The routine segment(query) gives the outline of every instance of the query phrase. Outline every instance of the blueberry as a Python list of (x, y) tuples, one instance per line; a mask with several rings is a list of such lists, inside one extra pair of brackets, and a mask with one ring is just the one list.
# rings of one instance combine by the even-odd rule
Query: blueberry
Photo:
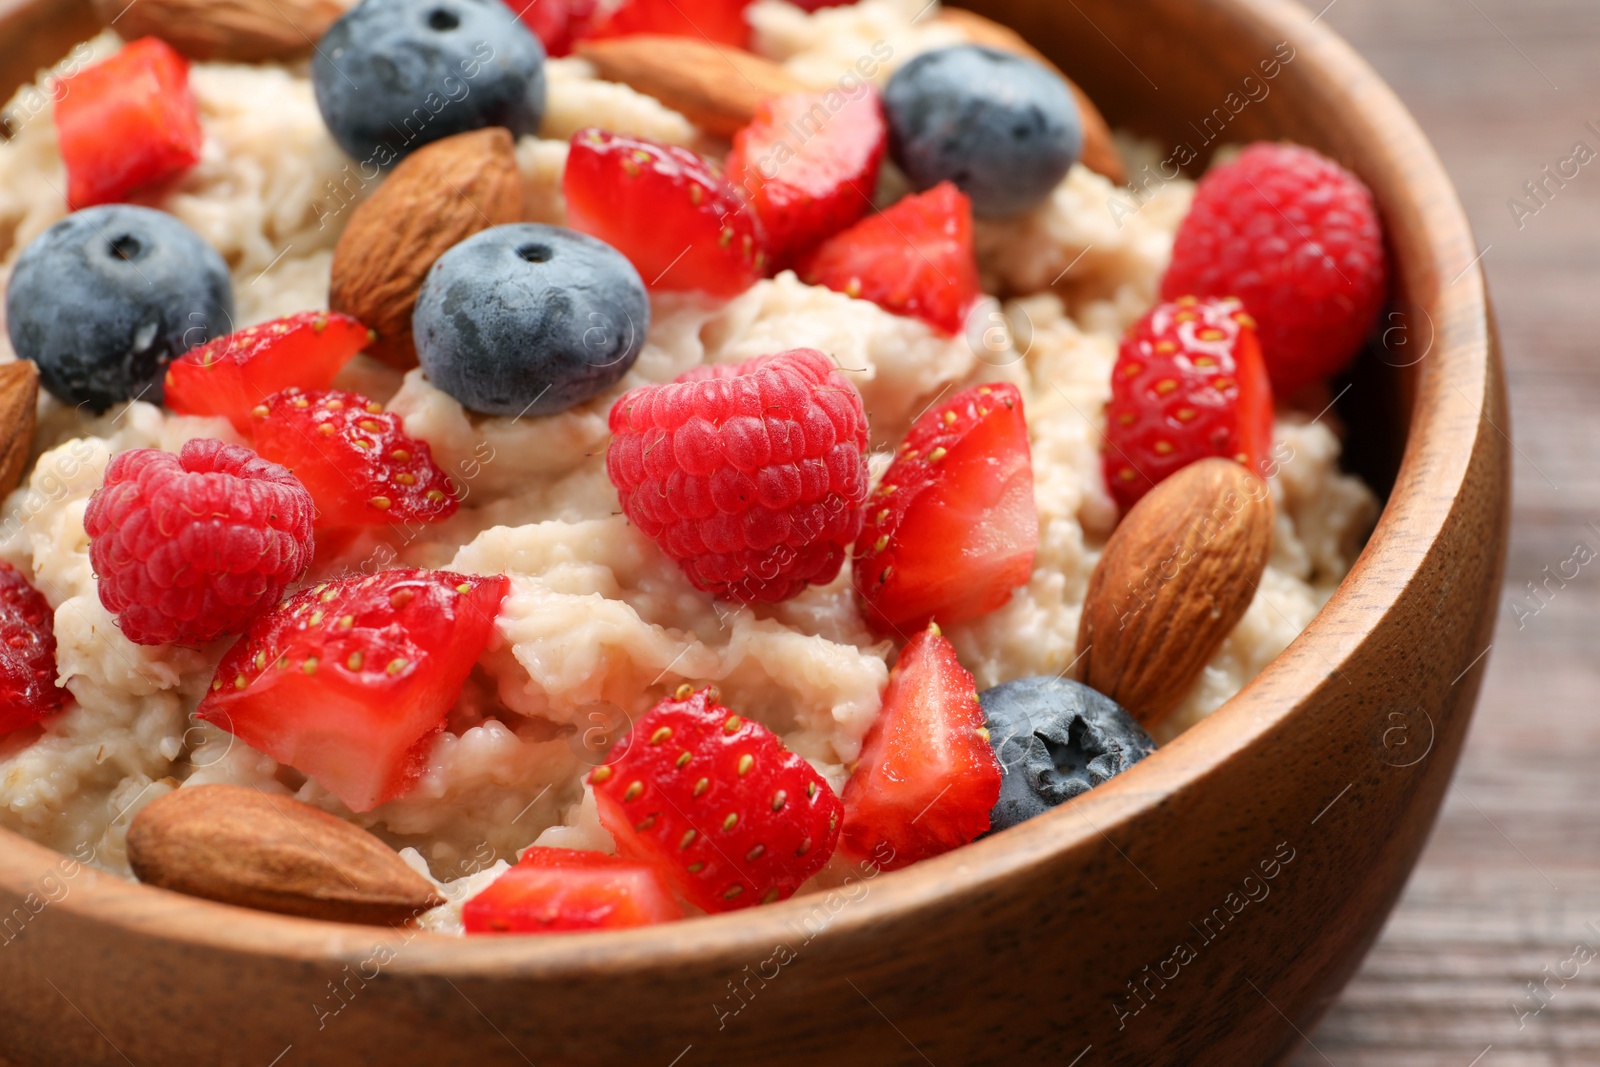
[(618, 251), (593, 237), (551, 225), (517, 224), (488, 228), (453, 247), (437, 260), (424, 280), (412, 321), (419, 362), (432, 383), (473, 411), (506, 416), (557, 414), (601, 393), (622, 378), (636, 361), (649, 329), (651, 310), (644, 283), (630, 262)]
[(446, 136), (490, 126), (505, 126), (514, 137), (538, 131), (545, 109), (545, 52), (539, 40), (501, 0), (364, 0), (337, 20), (322, 38), (311, 65), (314, 90), (324, 121), (336, 141), (373, 176), (417, 148)]
[(99, 413), (121, 401), (137, 398), (159, 403), (167, 364), (188, 349), (232, 332), (234, 307), (231, 280), (222, 257), (188, 226), (164, 211), (116, 203), (83, 209), (56, 223), (30, 243), (17, 260), (6, 293), (7, 326), (15, 353), (37, 365), (44, 388), (61, 401)]
[(1062, 78), (1037, 62), (991, 48), (963, 44), (918, 55), (895, 73), (883, 96), (890, 127), (890, 148), (894, 159), (921, 190), (950, 180), (971, 198), (977, 216), (1010, 216), (1039, 205), (1065, 176), (1081, 151), (1084, 133), (1076, 101)]
[(979, 695), (995, 752), (1004, 772), (1000, 797), (991, 814), (991, 831), (1003, 830), (1042, 813), (1111, 779), (1154, 751), (1155, 744), (1133, 717), (1108, 697), (1078, 682), (1047, 676), (1021, 679), (992, 688)]

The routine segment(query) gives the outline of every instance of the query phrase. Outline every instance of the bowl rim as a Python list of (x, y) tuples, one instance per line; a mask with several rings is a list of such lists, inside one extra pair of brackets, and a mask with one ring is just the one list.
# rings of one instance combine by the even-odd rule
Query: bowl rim
[[(1473, 449), (1459, 447), (1463, 423), (1505, 434), (1486, 414), (1494, 382), (1492, 328), (1478, 248), (1455, 190), (1431, 144), (1393, 92), (1350, 46), (1291, 0), (1228, 0), (1229, 15), (1252, 23), (1260, 36), (1292, 42), (1304, 63), (1332, 82), (1346, 103), (1343, 120), (1358, 136), (1383, 145), (1383, 156), (1407, 174), (1400, 202), (1383, 205), (1387, 219), (1403, 213), (1425, 237), (1423, 262), (1395, 264), (1409, 280), (1413, 304), (1429, 318), (1434, 334), (1420, 373), (1399, 474), (1373, 534), (1349, 573), (1304, 630), (1234, 697), (1128, 772), (1047, 814), (914, 867), (884, 875), (874, 890), (831, 918), (828, 937), (848, 939), (868, 927), (963, 898), (979, 900), (1026, 869), (1046, 867), (1199, 782), (1218, 766), (1282, 725), (1306, 695), (1338, 674), (1424, 563), (1468, 477)], [(819, 905), (817, 893), (758, 908), (635, 929), (575, 936), (472, 938), (411, 929), (392, 931), (276, 915), (188, 897), (84, 866), (74, 874), (74, 890), (51, 906), (165, 941), (253, 956), (346, 964), (369, 955), (375, 944), (403, 942), (407, 948), (387, 968), (391, 973), (425, 976), (552, 978), (579, 970), (589, 975), (675, 968), (711, 955), (743, 959), (782, 940)], [(9, 829), (0, 829), (0, 890), (24, 897), (74, 861)], [(25, 0), (5, 0), (4, 8), (21, 9)]]

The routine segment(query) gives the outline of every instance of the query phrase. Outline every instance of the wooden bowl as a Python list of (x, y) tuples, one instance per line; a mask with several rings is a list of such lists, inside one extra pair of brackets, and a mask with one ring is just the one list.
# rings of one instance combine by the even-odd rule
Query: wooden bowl
[[(1384, 350), (1369, 352), (1342, 404), (1356, 466), (1389, 500), (1375, 534), (1347, 581), (1299, 639), (1227, 705), (1128, 774), (1048, 815), (917, 868), (780, 905), (634, 932), (566, 937), (461, 940), (294, 920), (203, 903), (80, 868), (13, 834), (0, 835), (0, 1047), (22, 1064), (678, 1064), (1257, 1064), (1284, 1055), (1316, 1021), (1372, 943), (1423, 845), (1464, 740), (1489, 643), (1508, 520), (1507, 414), (1495, 337), (1472, 233), (1436, 155), (1396, 98), (1349, 48), (1287, 0), (975, 0), (974, 6), (1020, 30), (1084, 85), (1115, 123), (1197, 149), (1212, 108), (1227, 109), (1226, 141), (1284, 137), (1313, 145), (1357, 170), (1377, 192), (1397, 263), (1397, 301)], [(15, 3), (0, 20), (8, 85), (91, 29), (83, 3)], [(1257, 65), (1293, 50), (1271, 82)]]

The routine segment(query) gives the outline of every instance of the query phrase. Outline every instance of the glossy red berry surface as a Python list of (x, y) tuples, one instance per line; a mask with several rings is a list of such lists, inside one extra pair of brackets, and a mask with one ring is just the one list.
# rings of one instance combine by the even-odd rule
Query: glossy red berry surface
[(467, 934), (520, 933), (555, 933), (628, 928), (681, 919), (683, 911), (672, 895), (661, 866), (597, 852), (534, 846), (525, 851), (517, 864), (462, 907), (462, 917)]
[(865, 455), (868, 447), (867, 422), (860, 394), (825, 355), (805, 348), (733, 365), (699, 367), (670, 384), (637, 388), (619, 399), (610, 413), (612, 440), (607, 453), (607, 470), (628, 518), (681, 566), (696, 588), (737, 602), (780, 601), (796, 595), (810, 583), (825, 584), (835, 579), (860, 528), (868, 483)]
[(56, 686), (56, 642), (54, 634), (54, 613), (45, 599), (17, 568), (0, 561), (0, 736), (33, 724), (62, 705), (66, 692)]

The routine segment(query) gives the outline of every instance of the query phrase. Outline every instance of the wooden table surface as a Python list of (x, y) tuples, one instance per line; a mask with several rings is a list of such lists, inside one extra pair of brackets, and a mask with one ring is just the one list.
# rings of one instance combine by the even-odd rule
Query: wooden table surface
[[(1294, 1067), (1600, 1065), (1600, 466), (1600, 64), (1600, 4), (1593, 0), (1335, 0), (1321, 16), (1368, 58), (1418, 117), (1452, 174), (1477, 232), (1504, 340), (1515, 440), (1515, 517), (1501, 618), (1474, 727), (1442, 817), (1401, 903), (1364, 967), (1294, 1059)], [(1528, 181), (1546, 181), (1541, 203), (1528, 196)], [(1307, 0), (1314, 14), (1327, 0)]]

